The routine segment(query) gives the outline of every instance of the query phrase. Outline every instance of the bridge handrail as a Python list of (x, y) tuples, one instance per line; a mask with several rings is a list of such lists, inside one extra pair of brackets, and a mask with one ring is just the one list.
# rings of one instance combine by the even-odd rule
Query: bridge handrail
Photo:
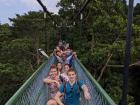
[(115, 103), (106, 92), (100, 85), (93, 77), (85, 67), (80, 61), (77, 57), (76, 60), (83, 69), (84, 71), (88, 76), (92, 83), (93, 83), (100, 93), (104, 98), (107, 102), (108, 104), (109, 105), (117, 105)]
[[(5, 105), (14, 105), (22, 94), (23, 94), (26, 89), (33, 81), (36, 77), (42, 70), (42, 69), (46, 64), (48, 60), (46, 60), (33, 74), (29, 77), (30, 78), (26, 80), (26, 81), (17, 91), (8, 101)], [(52, 56), (50, 56), (49, 58), (50, 60)]]

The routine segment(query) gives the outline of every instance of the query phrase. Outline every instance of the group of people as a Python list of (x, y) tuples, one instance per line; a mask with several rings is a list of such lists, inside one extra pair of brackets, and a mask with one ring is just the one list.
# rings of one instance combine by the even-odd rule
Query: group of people
[[(75, 53), (70, 49), (68, 44), (64, 44), (60, 42), (59, 42), (58, 46), (57, 46), (55, 51), (54, 52), (55, 55), (58, 61), (59, 62), (55, 65), (51, 65), (50, 69), (49, 74), (46, 78), (43, 79), (43, 82), (49, 87), (50, 91), (50, 98), (47, 102), (47, 105), (80, 105), (80, 95), (82, 91), (83, 91), (85, 99), (90, 100), (91, 96), (90, 95), (87, 87), (83, 81), (82, 80), (78, 80), (77, 77), (76, 71), (71, 67), (71, 61), (73, 57), (76, 57), (76, 53)], [(58, 53), (59, 51), (59, 55)]]
[(71, 66), (71, 61), (73, 57), (77, 57), (76, 52), (73, 52), (69, 45), (70, 44), (65, 42), (59, 41), (58, 46), (56, 46), (56, 50), (55, 48), (54, 53), (59, 63), (60, 62), (63, 64), (70, 64)]

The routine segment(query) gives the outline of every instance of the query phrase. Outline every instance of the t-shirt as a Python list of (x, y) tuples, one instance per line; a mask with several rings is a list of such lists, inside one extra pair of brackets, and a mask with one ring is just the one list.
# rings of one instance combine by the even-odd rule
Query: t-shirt
[[(59, 88), (56, 83), (49, 83), (48, 85), (50, 93), (50, 97), (53, 98), (54, 98), (55, 94), (58, 92)], [(58, 77), (57, 81), (60, 82), (59, 77)], [(46, 78), (51, 79), (50, 75), (49, 77)], [(52, 80), (53, 80), (53, 79), (52, 78)]]
[(71, 86), (69, 82), (65, 83), (67, 84), (62, 84), (59, 89), (59, 92), (63, 94), (64, 92), (64, 104), (67, 105), (79, 105), (80, 103), (80, 90), (82, 89), (79, 89), (83, 87), (81, 86), (85, 83), (81, 80), (77, 82), (76, 82)]

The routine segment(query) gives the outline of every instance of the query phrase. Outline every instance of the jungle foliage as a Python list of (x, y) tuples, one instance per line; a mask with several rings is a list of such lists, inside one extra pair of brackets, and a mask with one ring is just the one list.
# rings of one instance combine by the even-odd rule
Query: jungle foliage
[[(57, 26), (51, 19), (48, 15), (46, 19), (44, 19), (42, 11), (34, 12), (36, 11), (31, 11), (22, 15), (17, 14), (15, 18), (8, 18), (12, 23), (12, 27), (7, 24), (0, 24), (0, 81), (0, 104), (4, 104), (31, 75), (39, 66), (45, 59), (36, 49), (40, 48), (44, 49), (48, 54), (52, 53), (55, 46), (60, 39), (64, 40), (70, 43), (72, 48), (77, 52), (78, 57), (82, 62), (99, 82), (102, 86), (113, 99), (118, 104), (121, 97), (122, 87), (122, 73), (124, 61), (125, 36), (126, 32), (127, 20), (127, 6), (125, 0), (92, 0), (83, 12), (83, 19), (80, 19), (80, 16), (76, 17), (75, 18), (76, 14), (80, 9), (84, 3), (84, 0), (61, 0), (57, 5), (60, 9), (58, 14), (51, 14), (57, 22)], [(134, 10), (133, 27), (131, 57), (131, 64), (140, 60), (140, 13), (140, 4), (137, 4)], [(138, 101), (135, 94), (140, 94), (132, 89), (134, 86), (137, 91), (139, 87), (135, 87), (139, 79), (132, 76), (132, 79), (130, 76), (130, 89), (128, 97), (129, 105), (139, 105)], [(131, 81), (135, 81), (134, 85)]]

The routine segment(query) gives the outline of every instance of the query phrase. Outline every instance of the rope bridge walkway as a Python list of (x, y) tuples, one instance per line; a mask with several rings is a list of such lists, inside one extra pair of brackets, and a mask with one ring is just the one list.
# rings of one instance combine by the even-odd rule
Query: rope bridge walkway
[[(43, 80), (49, 72), (50, 66), (56, 62), (56, 58), (53, 54), (48, 60), (49, 61), (45, 61), (33, 75), (24, 83), (21, 87), (9, 100), (5, 105), (46, 105), (47, 100), (49, 99), (50, 94), (48, 87), (44, 85)], [(88, 71), (81, 63), (77, 58), (74, 58), (72, 62), (73, 68), (77, 71), (78, 77), (78, 79), (84, 80), (88, 87), (91, 95), (91, 100), (89, 101), (85, 100), (82, 94), (81, 97), (81, 105), (116, 105), (114, 102), (108, 95), (104, 90), (98, 83), (91, 75)]]

